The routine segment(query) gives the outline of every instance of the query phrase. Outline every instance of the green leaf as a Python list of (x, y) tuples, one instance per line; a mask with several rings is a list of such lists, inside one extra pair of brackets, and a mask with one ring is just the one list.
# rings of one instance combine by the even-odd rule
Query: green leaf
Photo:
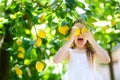
[(25, 58), (29, 58), (30, 57), (30, 53), (31, 53), (33, 47), (31, 45), (27, 50), (27, 54), (25, 54)]
[(62, 26), (64, 26), (68, 24), (68, 22), (63, 21), (61, 25)]
[(90, 16), (92, 15), (92, 12), (90, 10), (86, 10), (86, 14)]
[(76, 6), (76, 4), (75, 0), (65, 0), (67, 8), (71, 10), (74, 10)]
[(84, 9), (85, 7), (85, 5), (81, 2), (77, 0), (76, 1), (76, 2), (78, 6), (79, 7)]
[(52, 4), (51, 8), (54, 9), (57, 5), (57, 1), (55, 0), (54, 1)]
[(97, 22), (97, 21), (94, 17), (90, 16), (87, 18), (87, 21), (92, 23), (93, 22)]
[(33, 47), (30, 53), (30, 58), (33, 62), (34, 61), (37, 59), (36, 49), (34, 48)]
[(42, 43), (45, 45), (47, 42), (48, 41), (44, 38), (42, 38)]
[(90, 29), (92, 31), (94, 31), (96, 28), (94, 24), (89, 22), (88, 21), (86, 27)]
[(4, 28), (3, 27), (3, 24), (0, 24), (0, 29)]
[(47, 17), (48, 22), (48, 26), (51, 26), (52, 20), (52, 15), (50, 13)]
[(66, 17), (67, 13), (66, 11), (61, 11), (60, 14), (61, 19), (64, 19)]
[(120, 22), (119, 22), (117, 23), (116, 24), (116, 28), (120, 30)]

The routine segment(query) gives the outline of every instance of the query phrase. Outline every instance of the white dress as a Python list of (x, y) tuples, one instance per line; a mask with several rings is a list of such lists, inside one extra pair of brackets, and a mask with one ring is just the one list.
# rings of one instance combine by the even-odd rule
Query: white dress
[(80, 51), (79, 49), (70, 49), (70, 60), (68, 64), (68, 68), (65, 74), (66, 75), (64, 75), (62, 80), (104, 80), (102, 78), (96, 70), (90, 67), (90, 63), (89, 63), (87, 58), (86, 51), (84, 50)]

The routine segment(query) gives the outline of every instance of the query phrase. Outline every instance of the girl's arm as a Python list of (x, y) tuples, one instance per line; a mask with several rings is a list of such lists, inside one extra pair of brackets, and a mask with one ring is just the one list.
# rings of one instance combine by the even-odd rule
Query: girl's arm
[(107, 52), (107, 51), (104, 50), (94, 39), (91, 33), (89, 31), (87, 34), (86, 32), (86, 37), (95, 50), (96, 52), (96, 56), (105, 63), (109, 63), (110, 62), (110, 58)]
[(56, 54), (53, 59), (54, 63), (56, 63), (56, 64), (62, 61), (64, 60), (62, 59), (65, 59), (69, 54), (69, 49), (74, 40), (74, 34), (71, 34), (71, 36), (69, 40), (63, 45), (64, 46), (60, 48)]

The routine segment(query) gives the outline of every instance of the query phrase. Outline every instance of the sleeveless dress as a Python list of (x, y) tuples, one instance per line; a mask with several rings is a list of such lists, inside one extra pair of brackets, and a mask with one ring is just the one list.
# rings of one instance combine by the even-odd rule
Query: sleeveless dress
[(94, 69), (91, 67), (87, 57), (86, 51), (84, 50), (80, 51), (79, 49), (70, 49), (70, 60), (68, 64), (68, 68), (65, 74), (66, 75), (64, 75), (62, 80), (103, 80), (99, 73)]

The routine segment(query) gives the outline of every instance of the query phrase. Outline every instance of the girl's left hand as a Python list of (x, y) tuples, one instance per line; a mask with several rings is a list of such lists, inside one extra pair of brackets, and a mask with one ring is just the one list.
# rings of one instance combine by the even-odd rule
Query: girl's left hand
[(92, 33), (90, 31), (86, 31), (88, 32), (85, 32), (85, 37), (91, 44), (94, 40)]

